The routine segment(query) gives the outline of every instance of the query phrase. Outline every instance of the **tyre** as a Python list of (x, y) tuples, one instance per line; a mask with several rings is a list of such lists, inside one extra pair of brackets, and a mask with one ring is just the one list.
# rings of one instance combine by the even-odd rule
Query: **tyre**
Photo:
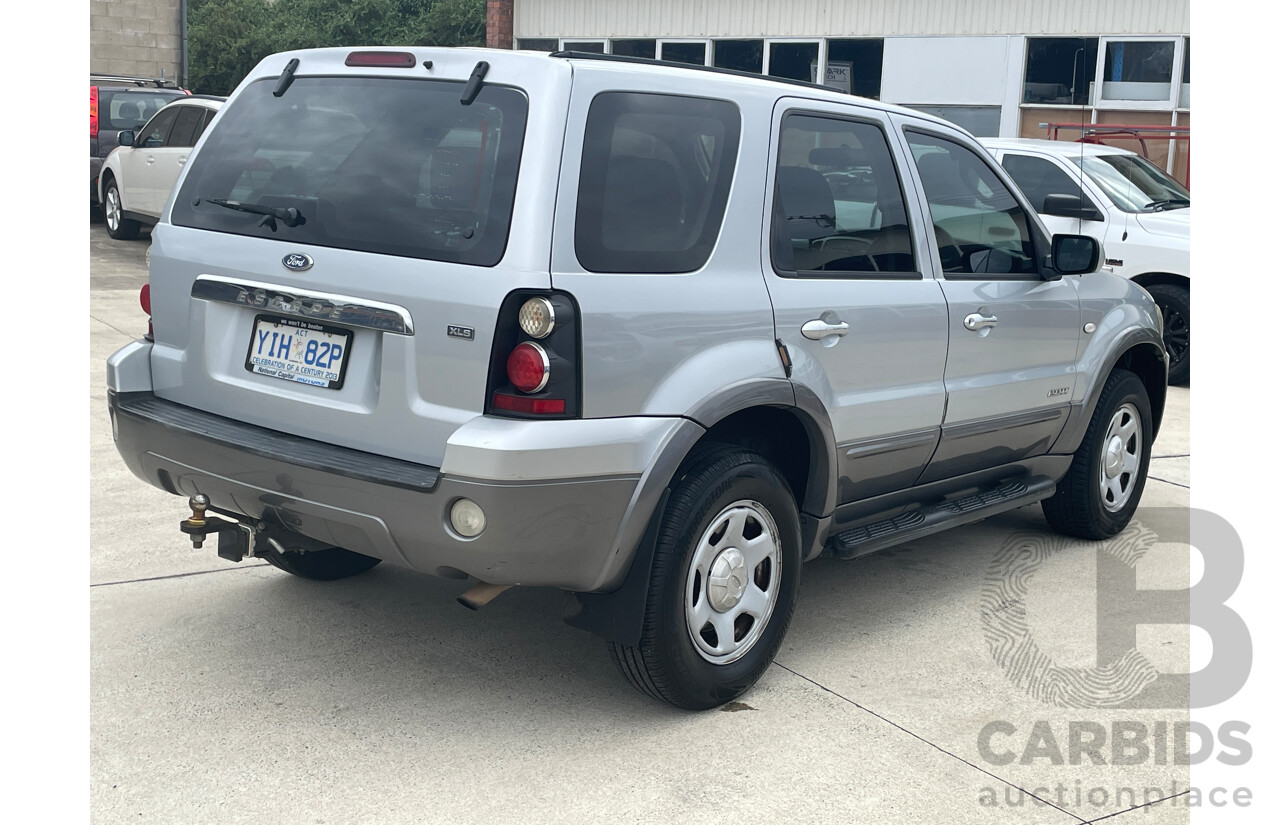
[(1115, 535), (1127, 526), (1137, 507), (1144, 488), (1150, 461), (1153, 432), (1151, 409), (1145, 386), (1135, 374), (1118, 368), (1108, 377), (1082, 442), (1076, 452), (1066, 476), (1058, 483), (1056, 494), (1042, 502), (1042, 509), (1049, 524), (1058, 531), (1074, 537), (1097, 540)]
[(1180, 286), (1169, 284), (1159, 284), (1146, 288), (1163, 315), (1164, 344), (1169, 356), (1168, 383), (1173, 384), (1186, 384), (1189, 380), (1190, 359), (1189, 352), (1189, 328), (1190, 308), (1189, 289)]
[(258, 555), (272, 565), (290, 574), (311, 580), (330, 581), (350, 577), (364, 572), (379, 564), (381, 560), (336, 547), (302, 552), (290, 551), (280, 552), (272, 548), (258, 551)]
[(640, 691), (680, 708), (695, 710), (714, 708), (740, 696), (756, 682), (770, 664), (787, 629), (798, 594), (801, 562), (798, 509), (788, 484), (773, 465), (753, 451), (718, 444), (695, 452), (678, 475), (658, 530), (640, 643), (637, 647), (609, 643), (610, 655), (624, 677)]
[(104, 185), (103, 211), (107, 232), (115, 240), (131, 240), (137, 238), (140, 228), (139, 222), (125, 218), (123, 214), (122, 203), (118, 187), (114, 178), (109, 178)]

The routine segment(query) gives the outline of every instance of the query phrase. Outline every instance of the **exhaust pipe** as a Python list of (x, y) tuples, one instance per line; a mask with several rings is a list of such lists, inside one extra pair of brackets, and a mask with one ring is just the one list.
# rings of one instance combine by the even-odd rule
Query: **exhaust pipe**
[(511, 585), (498, 585), (480, 581), (458, 597), (457, 601), (465, 607), (472, 610), (478, 610), (486, 605), (503, 592), (511, 587)]

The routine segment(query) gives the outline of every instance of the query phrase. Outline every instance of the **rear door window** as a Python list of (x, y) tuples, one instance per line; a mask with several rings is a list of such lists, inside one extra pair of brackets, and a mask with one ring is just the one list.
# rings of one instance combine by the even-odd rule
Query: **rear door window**
[(593, 99), (586, 123), (575, 227), (575, 248), (579, 262), (588, 272), (689, 273), (704, 266), (720, 232), (738, 148), (740, 128), (739, 110), (728, 101), (650, 93), (605, 92)]
[[(174, 224), (237, 234), (277, 238), (318, 245), (484, 266), (494, 266), (505, 252), (527, 115), (527, 97), (517, 89), (485, 84), (471, 105), (461, 104), (462, 83), (453, 81), (342, 77), (298, 77), (283, 96), (273, 96), (275, 78), (252, 83), (228, 106), (193, 163), (171, 215)], [(257, 208), (295, 208), (303, 220), (293, 226), (227, 207), (226, 202)]]
[(775, 270), (780, 273), (826, 277), (920, 277), (915, 261), (901, 183), (884, 131), (876, 124), (828, 116), (789, 113), (782, 122), (773, 214), (772, 255)]
[(177, 108), (178, 114), (166, 145), (175, 148), (182, 148), (194, 146), (199, 127), (203, 120), (203, 109), (199, 107), (190, 105), (185, 105)]

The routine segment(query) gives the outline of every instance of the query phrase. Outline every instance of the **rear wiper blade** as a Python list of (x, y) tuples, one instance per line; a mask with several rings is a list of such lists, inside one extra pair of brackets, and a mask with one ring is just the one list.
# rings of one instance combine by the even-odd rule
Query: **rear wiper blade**
[(1152, 209), (1155, 211), (1160, 211), (1170, 206), (1189, 206), (1191, 199), (1183, 198), (1171, 198), (1169, 199), (1159, 200), (1148, 203), (1142, 208), (1147, 209)]
[(277, 220), (292, 228), (306, 223), (306, 219), (299, 210), (293, 207), (273, 207), (248, 204), (217, 198), (199, 198), (197, 204), (202, 201), (237, 211), (254, 214), (263, 215), (264, 219), (258, 226), (269, 226), (273, 232), (277, 230), (276, 222)]

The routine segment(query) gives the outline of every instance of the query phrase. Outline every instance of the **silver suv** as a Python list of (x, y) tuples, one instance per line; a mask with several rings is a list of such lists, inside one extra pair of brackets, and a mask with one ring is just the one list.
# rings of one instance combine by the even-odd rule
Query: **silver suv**
[(300, 51), (267, 57), (242, 83), (197, 145), (153, 235), (148, 301), (153, 331), (108, 361), (109, 406), (118, 449), (133, 473), (191, 502), (181, 528), (197, 546), (216, 535), (219, 555), (237, 561), (251, 554), (307, 579), (341, 579), (385, 562), (474, 583), (461, 600), (476, 608), (508, 585), (552, 586), (575, 594), (565, 620), (603, 636), (620, 671), (638, 689), (682, 708), (711, 708), (739, 696), (759, 678), (780, 645), (798, 596), (802, 563), (825, 552), (848, 559), (1038, 501), (1055, 529), (1092, 540), (1120, 532), (1137, 508), (1164, 405), (1167, 369), (1157, 308), (1138, 286), (1098, 269), (1098, 241), (1077, 235), (1050, 236), (1003, 171), (967, 133), (939, 119), (805, 85), (609, 56), (420, 48)]

